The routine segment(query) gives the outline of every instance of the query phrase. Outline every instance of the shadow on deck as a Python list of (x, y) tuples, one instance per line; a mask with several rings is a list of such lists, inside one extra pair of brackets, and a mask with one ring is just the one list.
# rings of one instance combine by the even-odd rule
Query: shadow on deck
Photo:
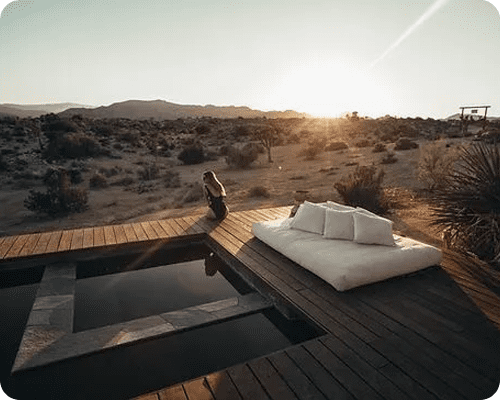
[(218, 225), (199, 216), (112, 226), (0, 238), (0, 269), (31, 265), (43, 258), (46, 263), (92, 253), (97, 249), (110, 252), (155, 243), (162, 244), (179, 240), (202, 239), (223, 255), (236, 258), (246, 269), (239, 272), (269, 294), (277, 304), (291, 304), (328, 333), (324, 336), (248, 362), (140, 396), (144, 400), (209, 398), (222, 399), (285, 399), (361, 398), (368, 399), (481, 399), (490, 397), (498, 388), (500, 377), (500, 297), (470, 271), (473, 260), (446, 250), (442, 264), (416, 273), (340, 293), (325, 282), (272, 249), (254, 237), (250, 229), (253, 222), (287, 217), (290, 206), (270, 209), (235, 212)]

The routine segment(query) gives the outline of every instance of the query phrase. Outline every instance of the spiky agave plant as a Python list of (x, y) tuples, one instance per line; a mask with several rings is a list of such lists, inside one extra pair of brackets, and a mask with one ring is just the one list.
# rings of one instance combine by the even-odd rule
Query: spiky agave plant
[(447, 185), (435, 191), (434, 224), (442, 227), (448, 232), (450, 241), (453, 245), (471, 252), (487, 262), (500, 263), (500, 148), (498, 144), (491, 145), (483, 143), (478, 143), (468, 147), (462, 148), (457, 165), (447, 181)]

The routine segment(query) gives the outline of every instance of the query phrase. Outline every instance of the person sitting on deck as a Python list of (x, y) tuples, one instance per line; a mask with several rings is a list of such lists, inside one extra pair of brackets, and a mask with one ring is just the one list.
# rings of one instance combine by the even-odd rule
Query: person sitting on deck
[(203, 183), (203, 188), (204, 194), (208, 204), (210, 210), (209, 215), (212, 219), (216, 219), (220, 221), (224, 219), (228, 214), (229, 210), (225, 202), (226, 193), (224, 187), (218, 180), (213, 170), (204, 172), (202, 177)]

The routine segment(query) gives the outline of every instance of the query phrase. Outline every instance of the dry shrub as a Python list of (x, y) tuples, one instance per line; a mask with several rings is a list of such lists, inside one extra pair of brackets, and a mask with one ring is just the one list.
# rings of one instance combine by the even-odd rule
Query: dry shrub
[(163, 174), (162, 179), (164, 183), (166, 188), (177, 188), (181, 186), (181, 183), (180, 176), (179, 172), (169, 169)]
[(82, 188), (71, 188), (69, 175), (67, 171), (63, 169), (50, 168), (44, 176), (44, 182), (47, 187), (47, 191), (43, 193), (34, 190), (30, 190), (28, 197), (24, 201), (24, 206), (31, 211), (52, 216), (70, 214), (68, 213), (82, 212), (88, 208), (88, 194), (86, 190)]
[(378, 153), (387, 151), (386, 145), (380, 142), (379, 142), (375, 144), (372, 151), (374, 153)]
[(336, 151), (348, 149), (348, 145), (344, 142), (331, 142), (325, 147), (325, 151)]
[(459, 156), (459, 152), (458, 148), (447, 148), (444, 142), (440, 141), (436, 141), (425, 145), (420, 149), (420, 153), (418, 165), (418, 179), (424, 183), (426, 187), (430, 190), (443, 187), (447, 184), (447, 179), (451, 176), (456, 162)]
[(248, 197), (261, 197), (268, 198), (271, 196), (267, 188), (266, 188), (262, 186), (255, 186), (251, 188), (250, 188), (248, 192)]
[(136, 182), (135, 181), (134, 178), (128, 176), (117, 180), (110, 185), (117, 186), (129, 186)]
[(415, 142), (407, 138), (403, 137), (399, 139), (398, 139), (395, 145), (394, 150), (409, 150), (414, 149), (419, 147), (418, 143)]
[(89, 183), (90, 188), (95, 189), (100, 189), (107, 188), (108, 186), (107, 178), (102, 174), (98, 172), (95, 172), (91, 177)]
[(188, 185), (186, 190), (182, 197), (182, 203), (188, 203), (195, 202), (200, 200), (204, 197), (203, 193), (203, 189), (201, 185), (199, 183), (195, 182)]
[(370, 140), (366, 139), (363, 139), (356, 141), (354, 144), (355, 147), (360, 148), (368, 147), (372, 145), (372, 142)]
[(246, 150), (242, 149), (232, 146), (227, 149), (226, 163), (232, 168), (241, 169), (248, 168), (254, 161), (258, 159), (259, 154), (255, 148)]
[(380, 160), (381, 164), (393, 164), (397, 162), (398, 160), (398, 159), (393, 152), (389, 152)]
[(352, 206), (364, 208), (373, 212), (383, 214), (388, 211), (388, 204), (383, 192), (382, 183), (385, 173), (383, 170), (379, 170), (374, 166), (357, 166), (354, 172), (341, 178), (334, 186), (345, 203)]
[(150, 163), (145, 165), (137, 171), (138, 179), (142, 181), (146, 181), (153, 180), (159, 178), (160, 174), (159, 173), (160, 171), (158, 166)]
[(200, 143), (196, 143), (191, 145), (186, 146), (179, 154), (177, 158), (186, 165), (191, 165), (203, 163), (206, 159), (205, 160), (205, 155), (203, 147)]
[(95, 157), (101, 154), (102, 150), (100, 144), (95, 138), (82, 133), (69, 133), (67, 134), (62, 134), (54, 140), (49, 143), (46, 155), (49, 158), (78, 158)]

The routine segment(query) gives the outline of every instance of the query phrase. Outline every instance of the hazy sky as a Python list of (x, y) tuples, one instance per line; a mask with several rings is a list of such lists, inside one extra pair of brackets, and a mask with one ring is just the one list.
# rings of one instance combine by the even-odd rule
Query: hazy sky
[(402, 117), (415, 116), (441, 118), (457, 112), (462, 105), (492, 105), (489, 114), (500, 115), (500, 16), (493, 3), (481, 0), (452, 0), (412, 1), (386, 0), (257, 0), (240, 1), (217, 0), (37, 0), (29, 1), (1, 2), (0, 35), (0, 103), (19, 103), (23, 104), (69, 102), (98, 106), (131, 99), (159, 99), (184, 104), (244, 105), (257, 109), (295, 110), (320, 115), (338, 115), (349, 110), (374, 117), (388, 114)]

